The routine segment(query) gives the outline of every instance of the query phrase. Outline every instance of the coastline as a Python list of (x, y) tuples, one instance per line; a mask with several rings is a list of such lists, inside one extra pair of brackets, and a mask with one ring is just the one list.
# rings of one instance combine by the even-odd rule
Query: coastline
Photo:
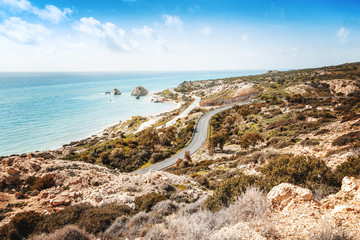
[[(91, 75), (87, 73), (81, 74), (51, 73), (32, 75), (11, 74), (8, 80), (4, 81), (7, 85), (2, 89), (6, 100), (1, 102), (5, 107), (0, 109), (3, 119), (0, 123), (0, 142), (2, 146), (1, 156), (18, 155), (24, 153), (46, 151), (59, 149), (64, 144), (90, 137), (94, 135), (99, 136), (105, 130), (111, 126), (118, 124), (120, 120), (125, 121), (132, 116), (146, 116), (150, 119), (154, 116), (174, 110), (180, 106), (167, 103), (166, 106), (155, 106), (148, 97), (141, 100), (144, 104), (138, 108), (135, 99), (128, 101), (132, 87), (136, 85), (147, 87), (157, 93), (167, 89), (179, 86), (183, 81), (194, 81), (198, 79), (220, 79), (235, 76), (243, 76), (256, 73), (251, 71), (225, 71), (223, 72), (186, 72), (146, 74), (131, 74), (125, 75), (120, 73)], [(126, 98), (116, 99), (100, 96), (114, 86), (122, 86), (121, 89)], [(23, 86), (15, 91), (11, 86)], [(113, 103), (109, 104), (109, 99), (114, 99)], [(46, 77), (50, 81), (43, 81)], [(50, 86), (47, 82), (51, 82)]]
[[(131, 116), (124, 119), (125, 120), (120, 120), (116, 123), (105, 126), (100, 130), (97, 130), (84, 137), (75, 138), (60, 146), (49, 147), (49, 148), (42, 150), (36, 150), (22, 153), (6, 155), (2, 157), (36, 153), (62, 151), (67, 147), (71, 147), (71, 143), (78, 142), (84, 140), (97, 138), (101, 139), (107, 136), (104, 134), (111, 129), (116, 127), (127, 121), (131, 120), (135, 116)], [(159, 115), (169, 113), (181, 108), (181, 103), (170, 99), (164, 99), (164, 102), (156, 103), (153, 104), (171, 103), (172, 105), (170, 107), (160, 111), (146, 115), (140, 116), (148, 119), (140, 125), (138, 129), (143, 128), (140, 130), (136, 130), (134, 133), (138, 132), (146, 128), (151, 126), (152, 124), (157, 123), (151, 121), (152, 119), (161, 118)], [(151, 98), (157, 96), (155, 92), (150, 92), (147, 96)]]

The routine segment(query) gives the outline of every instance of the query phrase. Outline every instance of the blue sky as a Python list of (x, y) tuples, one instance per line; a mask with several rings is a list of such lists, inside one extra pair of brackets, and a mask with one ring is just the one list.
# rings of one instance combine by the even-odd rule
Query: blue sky
[(254, 69), (288, 69), (329, 65), (360, 61), (360, 3), (356, 1), (320, 0), (322, 1), (294, 0), (271, 1), (241, 0), (232, 1), (228, 0), (169, 0), (165, 1), (141, 0), (71, 0), (0, 0), (0, 71), (89, 71), (186, 70), (231, 70)]

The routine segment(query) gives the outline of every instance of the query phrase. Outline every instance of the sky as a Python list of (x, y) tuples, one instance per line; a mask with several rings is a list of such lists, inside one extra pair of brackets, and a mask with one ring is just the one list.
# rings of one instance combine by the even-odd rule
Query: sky
[(332, 65), (360, 61), (360, 0), (354, 0), (225, 0), (51, 0), (0, 0), (0, 72), (57, 71), (151, 71), (220, 70), (294, 69)]

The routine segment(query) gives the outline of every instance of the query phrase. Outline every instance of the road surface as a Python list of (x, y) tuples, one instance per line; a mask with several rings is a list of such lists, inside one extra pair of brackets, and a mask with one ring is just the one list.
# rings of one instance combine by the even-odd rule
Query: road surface
[[(211, 117), (220, 112), (230, 108), (234, 106), (234, 104), (226, 106), (211, 111), (204, 114), (199, 120), (195, 128), (195, 132), (191, 141), (189, 145), (183, 149), (183, 150), (169, 158), (153, 165), (145, 168), (134, 171), (133, 174), (137, 174), (138, 173), (143, 174), (149, 171), (150, 169), (156, 171), (162, 170), (170, 166), (174, 165), (179, 158), (184, 159), (185, 151), (190, 151), (190, 156), (196, 152), (203, 146), (207, 139), (208, 127)], [(246, 104), (247, 103), (241, 103)]]

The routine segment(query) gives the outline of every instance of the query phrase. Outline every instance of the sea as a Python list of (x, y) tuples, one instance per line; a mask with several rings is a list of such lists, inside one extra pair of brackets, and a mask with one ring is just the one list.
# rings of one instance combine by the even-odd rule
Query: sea
[[(105, 128), (125, 120), (132, 116), (141, 115), (141, 116), (152, 115), (169, 110), (175, 106), (171, 103), (151, 103), (151, 96), (145, 96), (138, 99), (131, 95), (132, 89), (136, 86), (142, 86), (146, 88), (152, 93), (158, 92), (171, 87), (175, 87), (184, 81), (204, 80), (264, 73), (265, 69), (256, 71), (170, 72), (82, 72), (60, 73), (55, 72), (47, 73), (0, 73), (0, 156), (5, 156), (30, 152), (56, 149), (67, 143), (83, 139), (100, 132)], [(113, 88), (118, 88), (123, 95), (117, 96), (112, 95)], [(105, 94), (105, 92), (111, 92), (111, 95)]]

